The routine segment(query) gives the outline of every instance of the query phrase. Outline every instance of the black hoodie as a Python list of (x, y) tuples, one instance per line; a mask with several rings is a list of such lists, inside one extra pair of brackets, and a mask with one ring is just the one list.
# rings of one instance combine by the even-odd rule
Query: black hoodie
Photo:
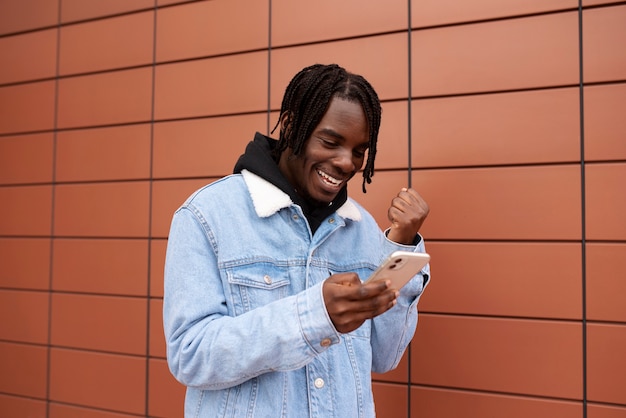
[(272, 156), (272, 152), (276, 146), (277, 141), (257, 132), (253, 141), (249, 142), (243, 155), (241, 155), (234, 167), (234, 173), (239, 173), (245, 169), (261, 177), (271, 183), (290, 196), (291, 200), (302, 208), (303, 212), (307, 219), (313, 234), (325, 218), (336, 211), (336, 210), (347, 201), (347, 187), (344, 186), (329, 206), (317, 206), (307, 201), (296, 193), (295, 189), (283, 175), (279, 169), (277, 162)]

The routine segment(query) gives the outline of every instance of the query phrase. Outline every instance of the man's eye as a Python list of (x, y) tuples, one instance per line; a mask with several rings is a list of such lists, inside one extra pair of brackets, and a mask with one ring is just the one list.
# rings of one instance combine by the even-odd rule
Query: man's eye
[(337, 146), (337, 143), (334, 141), (321, 138), (320, 137), (320, 141), (326, 146), (329, 147), (333, 147)]

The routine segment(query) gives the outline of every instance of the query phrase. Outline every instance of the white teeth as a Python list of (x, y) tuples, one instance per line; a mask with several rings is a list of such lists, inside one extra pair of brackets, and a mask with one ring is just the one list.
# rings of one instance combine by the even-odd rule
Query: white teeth
[(325, 173), (319, 170), (318, 169), (318, 174), (325, 180), (335, 186), (336, 186), (340, 185), (342, 181), (333, 177), (332, 177)]

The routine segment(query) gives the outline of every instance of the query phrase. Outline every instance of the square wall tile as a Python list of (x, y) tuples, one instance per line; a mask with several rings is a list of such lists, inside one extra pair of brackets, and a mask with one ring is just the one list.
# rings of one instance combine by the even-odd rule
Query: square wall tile
[(580, 167), (575, 165), (433, 170), (416, 170), (412, 172), (413, 186), (429, 203), (431, 211), (422, 228), (425, 237), (432, 239), (579, 240), (581, 236)]
[(420, 385), (464, 388), (473, 390), (570, 399), (582, 399), (582, 328), (579, 322), (523, 320), (428, 314), (422, 313), (418, 327), (419, 336), (412, 343), (412, 382)]
[(587, 243), (587, 260), (586, 267), (587, 271), (586, 286), (587, 318), (591, 320), (621, 322), (626, 323), (626, 304), (623, 297), (626, 293), (626, 282), (623, 277), (626, 270), (626, 243), (605, 244), (599, 243)]
[(13, 187), (4, 187), (0, 188), (0, 202), (8, 202), (0, 206), (0, 235), (16, 235), (20, 236), (37, 235), (42, 236), (49, 235), (51, 231), (52, 186), (17, 186)]
[(417, 97), (555, 86), (578, 83), (578, 16), (576, 12), (570, 12), (499, 21), (488, 22), (469, 25), (437, 28), (412, 32), (412, 95)]
[(53, 170), (53, 150), (54, 140), (53, 133), (30, 134), (29, 135), (11, 136), (0, 138), (0, 184), (41, 183), (48, 182), (52, 182)]
[(106, 16), (131, 12), (133, 11), (154, 8), (155, 4), (154, 0), (134, 0), (131, 2), (124, 0), (111, 0), (92, 2), (85, 2), (81, 0), (63, 0), (61, 10), (61, 22), (65, 23), (68, 22)]
[(61, 27), (60, 40), (59, 71), (60, 75), (74, 74), (150, 64), (153, 60), (154, 39), (154, 11), (128, 15)]
[(98, 293), (137, 296), (146, 296), (148, 283), (148, 241), (141, 239), (59, 239), (54, 240), (54, 251), (52, 288), (57, 291)]
[(626, 193), (624, 193), (624, 179), (626, 179), (626, 163), (607, 164), (587, 164), (585, 173), (586, 183), (586, 213), (587, 217), (586, 228), (587, 239), (596, 240), (626, 240), (626, 223), (623, 218), (626, 211)]
[(381, 100), (404, 98), (408, 97), (408, 60), (407, 53), (408, 43), (406, 34), (396, 34), (384, 35), (288, 48), (282, 48), (272, 51), (272, 61), (270, 79), (271, 93), (271, 109), (280, 109), (283, 95), (287, 86), (292, 78), (302, 69), (316, 63), (327, 64), (335, 63), (343, 67), (348, 71), (362, 75), (373, 87)]
[(159, 9), (157, 13), (157, 25), (156, 58), (157, 62), (170, 61), (190, 58), (203, 57), (268, 48), (269, 42), (269, 0), (260, 1), (232, 0), (230, 1), (203, 1)]
[(397, 31), (406, 30), (408, 25), (406, 14), (408, 10), (407, 2), (402, 0), (394, 0), (383, 2), (364, 2), (357, 0), (350, 0), (338, 2), (330, 0), (324, 0), (313, 2), (295, 2), (287, 0), (273, 0), (271, 4), (272, 18), (272, 46), (282, 46), (315, 42)]
[(46, 417), (46, 401), (14, 396), (8, 395), (0, 395), (0, 412), (3, 416), (12, 417), (10, 416), (21, 417)]
[(90, 406), (96, 408), (141, 415), (145, 414), (146, 390), (146, 360), (142, 357), (52, 348), (50, 360), (50, 385), (49, 400), (79, 406)]
[(527, 317), (582, 320), (582, 250), (580, 244), (544, 243), (439, 242), (429, 241), (426, 235), (426, 250), (432, 257), (430, 265), (433, 278), (420, 302), (419, 309), (428, 312), (453, 313), (469, 315), (488, 315), (512, 317)]
[(40, 82), (0, 87), (0, 134), (11, 133), (31, 132), (47, 130), (52, 130), (54, 126), (55, 94), (55, 81), (44, 81)]
[(145, 122), (151, 120), (152, 98), (152, 68), (141, 68), (135, 69), (83, 76), (59, 79), (58, 106), (58, 128), (88, 127), (101, 125), (140, 122)]
[(415, 167), (432, 167), (565, 162), (578, 162), (580, 157), (579, 89), (569, 88), (510, 93), (504, 93), (416, 100), (412, 103), (412, 160)]
[(147, 238), (148, 234), (149, 222), (150, 186), (148, 182), (121, 182), (117, 183), (82, 184), (62, 185), (57, 186), (55, 196), (54, 221), (55, 235), (60, 236), (85, 237)]
[(47, 344), (48, 338), (49, 292), (27, 291), (0, 290), (0, 318), (6, 318), (0, 322), (0, 340), (6, 340), (37, 344)]
[(176, 4), (181, 3), (185, 3), (194, 1), (196, 0), (157, 0), (157, 5), (160, 6), (164, 6)]
[(626, 119), (623, 114), (626, 107), (626, 84), (610, 84), (608, 85), (588, 86), (584, 87), (584, 98), (585, 160), (593, 161), (626, 159)]
[(5, 37), (0, 37), (0, 55), (5, 63), (10, 63), (10, 65), (4, 65), (0, 66), (0, 84), (18, 82), (53, 77), (56, 75), (57, 37), (57, 29), (52, 29)]
[(385, 102), (381, 103), (382, 111), (382, 115), (381, 122), (377, 144), (377, 151), (375, 159), (375, 170), (386, 169), (406, 169), (409, 165), (409, 134), (408, 101), (403, 100), (401, 101)]
[(267, 109), (267, 52), (252, 52), (252, 53), (224, 56), (202, 60), (160, 65), (156, 69), (154, 108), (155, 119), (160, 120), (263, 111)]
[(176, 381), (169, 371), (165, 360), (155, 359), (149, 360), (149, 383), (148, 392), (149, 400), (148, 411), (151, 416), (155, 416), (167, 418), (177, 418), (183, 415), (184, 401), (186, 389), (183, 385)]
[(158, 238), (151, 240), (150, 251), (150, 297), (163, 297), (164, 289), (164, 270), (165, 256), (167, 244), (167, 240)]
[(197, 119), (171, 122), (155, 123), (154, 129), (153, 176), (157, 178), (196, 177), (217, 177), (232, 174), (234, 166), (240, 155), (244, 153), (246, 145), (253, 139), (255, 132), (264, 132), (267, 126), (268, 116), (266, 112), (257, 114)]
[(587, 418), (624, 418), (626, 415), (626, 407), (612, 406), (603, 405), (591, 403), (588, 403), (587, 410)]
[(51, 321), (51, 344), (55, 346), (71, 347), (129, 354), (141, 355), (146, 353), (147, 301), (141, 298), (54, 293), (52, 298)]
[(126, 126), (79, 130), (62, 131), (57, 134), (56, 163), (56, 180), (61, 182), (70, 181), (145, 179), (150, 177), (151, 135), (151, 127), (147, 124), (139, 124)]
[(50, 239), (46, 238), (0, 238), (0, 287), (13, 288), (20, 289), (45, 290), (49, 289), (50, 279), (50, 250), (51, 246)]
[(422, 0), (412, 3), (411, 11), (412, 27), (420, 27), (440, 25), (515, 16), (568, 9), (576, 9), (579, 3), (575, 0), (555, 0), (548, 2), (540, 0), (511, 0), (504, 2), (497, 0), (481, 0), (469, 2), (454, 0)]
[(586, 83), (618, 80), (623, 81), (626, 77), (626, 48), (623, 48), (623, 41), (626, 37), (626, 5), (616, 5), (616, 6), (585, 10), (583, 12), (583, 48), (584, 52), (583, 59), (584, 63), (583, 76)]
[(443, 388), (411, 387), (411, 400), (412, 417), (450, 417), (476, 418), (495, 417), (520, 418), (532, 417), (537, 418), (579, 418), (583, 416), (581, 402), (536, 398), (525, 396), (518, 396)]
[(59, 18), (59, 0), (13, 0), (11, 1), (3, 1), (0, 7), (0, 34), (4, 34), (23, 31), (57, 25)]
[(409, 389), (407, 385), (400, 385), (396, 384), (373, 382), (372, 387), (377, 418), (408, 418), (409, 407), (408, 407)]
[(25, 396), (31, 398), (42, 399), (46, 399), (47, 357), (48, 348), (40, 346), (4, 342), (0, 341), (0, 382), (0, 392), (4, 395), (16, 395)]
[(136, 418), (137, 415), (124, 414), (110, 411), (105, 411), (97, 409), (75, 406), (51, 402), (49, 409), (49, 414), (48, 418)]
[(587, 336), (587, 373), (588, 379), (587, 392), (589, 401), (601, 402), (618, 405), (626, 405), (626, 369), (626, 358), (624, 354), (626, 350), (626, 324), (589, 324)]
[(149, 336), (149, 357), (159, 357), (165, 359), (166, 355), (165, 339), (163, 325), (163, 299), (150, 299), (150, 313)]

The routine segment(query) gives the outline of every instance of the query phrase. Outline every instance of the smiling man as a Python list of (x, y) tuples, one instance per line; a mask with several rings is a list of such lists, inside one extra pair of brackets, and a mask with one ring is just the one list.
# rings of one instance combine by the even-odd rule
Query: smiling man
[[(363, 165), (364, 157), (369, 145), (368, 124), (364, 111), (359, 102), (351, 101), (338, 95), (331, 99), (326, 112), (312, 133), (311, 137), (300, 156), (295, 155), (292, 148), (288, 148), (280, 155), (279, 168), (281, 172), (301, 196), (313, 204), (323, 206), (331, 203), (348, 182)], [(280, 131), (284, 132), (289, 129), (288, 112), (284, 112)]]
[(413, 335), (417, 321), (417, 303), (429, 279), (428, 265), (401, 289), (390, 288), (390, 281), (363, 283), (386, 256), (396, 250), (424, 252), (424, 242), (418, 232), (429, 211), (426, 201), (413, 189), (401, 189), (391, 203), (388, 213), (390, 226), (384, 233), (366, 210), (348, 196), (347, 182), (363, 168), (363, 189), (372, 179), (381, 112), (378, 96), (367, 80), (338, 66), (317, 64), (303, 69), (289, 82), (280, 111), (278, 140), (257, 133), (235, 165), (234, 173), (195, 192), (175, 213), (169, 234), (165, 271), (164, 322), (169, 367), (174, 376), (188, 387), (185, 403), (185, 417), (375, 417), (375, 411), (371, 385), (371, 372), (385, 372), (396, 367)]

